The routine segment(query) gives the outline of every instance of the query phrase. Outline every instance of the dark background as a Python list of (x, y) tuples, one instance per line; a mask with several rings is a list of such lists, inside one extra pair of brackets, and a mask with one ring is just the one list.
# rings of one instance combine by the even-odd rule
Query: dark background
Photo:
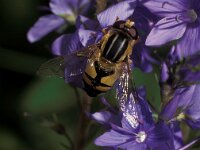
[[(57, 134), (48, 128), (49, 124), (53, 122), (53, 114), (57, 114), (59, 121), (64, 124), (71, 137), (80, 136), (74, 134), (77, 124), (78, 112), (74, 89), (68, 85), (66, 85), (62, 79), (54, 78), (48, 78), (42, 79), (36, 76), (36, 72), (40, 65), (47, 60), (53, 57), (50, 51), (51, 43), (58, 35), (52, 33), (37, 43), (31, 44), (27, 41), (26, 36), (27, 32), (39, 17), (49, 12), (42, 10), (42, 6), (48, 6), (48, 0), (1, 0), (0, 3), (0, 150), (42, 150), (46, 149), (51, 150), (64, 150), (60, 143), (67, 143), (67, 140), (62, 136)], [(155, 104), (159, 105), (159, 88), (154, 73), (149, 74), (145, 74), (136, 69), (135, 72), (135, 80), (137, 85), (141, 85), (145, 84), (147, 86), (148, 96)], [(92, 111), (98, 110), (102, 106), (98, 100), (94, 100), (92, 107)], [(86, 149), (97, 149), (91, 140)], [(113, 95), (108, 93), (107, 97), (114, 97)], [(23, 115), (28, 113), (28, 118)]]

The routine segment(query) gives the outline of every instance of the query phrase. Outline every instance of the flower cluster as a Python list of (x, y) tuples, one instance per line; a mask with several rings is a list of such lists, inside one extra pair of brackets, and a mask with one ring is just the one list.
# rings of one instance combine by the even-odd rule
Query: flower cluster
[[(138, 31), (140, 39), (133, 49), (131, 57), (133, 64), (131, 69), (138, 66), (144, 73), (153, 71), (153, 65), (160, 68), (160, 73), (159, 84), (161, 92), (161, 107), (150, 107), (144, 89), (138, 89), (130, 88), (127, 93), (125, 102), (122, 108), (116, 109), (109, 105), (105, 99), (101, 101), (106, 105), (106, 109), (99, 112), (91, 113), (88, 112), (89, 117), (102, 125), (106, 131), (94, 141), (96, 145), (115, 149), (120, 148), (130, 150), (134, 149), (141, 150), (153, 149), (180, 150), (186, 149), (198, 141), (198, 137), (189, 143), (185, 145), (181, 124), (184, 123), (192, 129), (200, 129), (200, 87), (199, 83), (200, 79), (200, 45), (198, 39), (200, 39), (200, 0), (123, 0), (119, 2), (111, 1), (109, 3), (106, 1), (109, 6), (96, 15), (94, 20), (88, 12), (93, 12), (95, 9), (93, 1), (85, 0), (50, 0), (50, 10), (52, 14), (41, 17), (28, 32), (28, 38), (30, 42), (36, 42), (52, 31), (62, 29), (58, 38), (52, 43), (52, 54), (60, 56), (69, 57), (76, 52), (89, 46), (99, 42), (103, 36), (103, 30), (113, 25), (117, 18), (124, 21), (128, 19), (133, 20)], [(75, 59), (69, 61), (71, 61), (65, 69), (65, 76), (66, 82), (82, 88), (81, 81), (87, 58), (85, 60)], [(75, 33), (63, 34), (63, 27), (69, 25), (74, 25), (76, 29)], [(78, 66), (79, 70), (79, 75), (75, 77), (69, 75), (73, 69)], [(161, 49), (167, 50), (167, 56), (155, 56), (154, 52), (160, 53)], [(97, 0), (96, 7), (104, 5)]]

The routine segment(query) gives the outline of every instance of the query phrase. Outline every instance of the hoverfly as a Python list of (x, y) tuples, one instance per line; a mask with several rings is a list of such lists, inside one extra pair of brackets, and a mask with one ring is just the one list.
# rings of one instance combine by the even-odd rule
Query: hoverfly
[[(81, 50), (75, 53), (61, 57), (56, 58), (49, 61), (43, 64), (38, 71), (39, 74), (50, 75), (57, 75), (65, 78), (68, 83), (72, 83), (73, 85), (77, 85), (81, 83), (81, 87), (86, 91), (89, 96), (93, 97), (101, 93), (106, 92), (111, 89), (118, 79), (119, 81), (119, 85), (126, 86), (127, 79), (129, 72), (127, 71), (129, 67), (130, 63), (129, 57), (130, 57), (134, 45), (139, 38), (137, 30), (134, 25), (134, 22), (130, 20), (120, 21), (117, 19), (113, 25), (103, 29), (102, 31), (104, 35), (100, 41)], [(80, 78), (77, 81), (77, 76)]]

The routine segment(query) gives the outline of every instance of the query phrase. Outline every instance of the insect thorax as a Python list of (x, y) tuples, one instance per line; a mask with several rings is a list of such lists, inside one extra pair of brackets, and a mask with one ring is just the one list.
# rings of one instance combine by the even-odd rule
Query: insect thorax
[(115, 63), (123, 60), (126, 56), (128, 47), (129, 47), (130, 39), (127, 34), (117, 30), (116, 31), (112, 31), (109, 33), (107, 33), (111, 35), (104, 41), (103, 40), (102, 51), (102, 57), (103, 57), (108, 60)]

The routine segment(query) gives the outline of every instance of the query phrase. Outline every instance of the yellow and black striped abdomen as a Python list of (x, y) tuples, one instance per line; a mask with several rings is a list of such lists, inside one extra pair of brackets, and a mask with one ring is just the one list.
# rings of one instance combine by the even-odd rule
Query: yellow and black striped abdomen
[(93, 97), (99, 94), (107, 91), (110, 90), (110, 89), (116, 81), (117, 79), (115, 71), (115, 69), (107, 69), (107, 70), (102, 67), (99, 61), (94, 61), (92, 62), (87, 64), (85, 71), (85, 73), (83, 75), (84, 88), (85, 90), (88, 94), (89, 95)]

